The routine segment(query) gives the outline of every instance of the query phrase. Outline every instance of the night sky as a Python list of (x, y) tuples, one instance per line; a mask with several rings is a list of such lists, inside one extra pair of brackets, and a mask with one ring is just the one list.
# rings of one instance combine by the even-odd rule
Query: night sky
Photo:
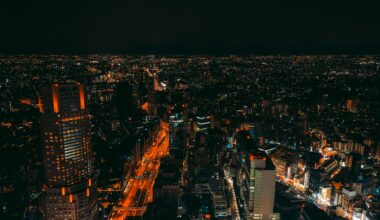
[(179, 54), (205, 53), (210, 54), (241, 53), (266, 54), (277, 53), (287, 54), (318, 53), (349, 53), (353, 54), (380, 53), (380, 4), (375, 1), (358, 0), (354, 1), (314, 0), (263, 0), (259, 1), (251, 0), (242, 1), (238, 0), (157, 0), (153, 1), (135, 0), (91, 0), (49, 0), (0, 0), (0, 53), (146, 53)]

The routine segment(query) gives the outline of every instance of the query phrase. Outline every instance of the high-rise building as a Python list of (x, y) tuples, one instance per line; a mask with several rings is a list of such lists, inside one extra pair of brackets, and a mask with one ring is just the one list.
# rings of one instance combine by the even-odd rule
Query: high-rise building
[(169, 150), (171, 156), (178, 162), (179, 162), (184, 159), (185, 138), (184, 121), (183, 116), (179, 115), (181, 114), (176, 113), (176, 114), (171, 115), (169, 119), (169, 131), (170, 135)]
[(350, 210), (350, 201), (357, 195), (355, 190), (348, 188), (344, 188), (342, 189), (341, 204), (342, 209), (343, 207), (344, 212), (344, 216), (347, 217), (352, 217), (352, 210)]
[(156, 94), (157, 96), (155, 89), (155, 81), (153, 77), (149, 77), (147, 81), (148, 81), (147, 88), (148, 92), (147, 93), (148, 109), (148, 113), (151, 115), (156, 115), (157, 111), (157, 105)]
[(86, 100), (85, 88), (83, 84), (74, 83), (60, 85), (56, 84), (42, 90), (40, 99), (41, 123), (42, 130), (43, 150), (44, 161), (45, 191), (42, 202), (42, 208), (45, 219), (97, 219), (98, 214), (97, 197), (96, 177), (93, 166), (91, 143), (91, 116), (88, 111)]
[(308, 190), (309, 189), (310, 177), (310, 172), (309, 168), (306, 168), (306, 170), (304, 174), (304, 186), (305, 190)]
[(136, 116), (138, 112), (138, 95), (136, 89), (131, 83), (127, 82), (121, 82), (117, 84), (116, 91), (116, 103), (118, 111), (118, 114), (121, 121), (126, 122), (131, 120), (136, 117)]
[(275, 196), (275, 180), (276, 176), (275, 167), (271, 161), (270, 158), (263, 154), (252, 154), (250, 155), (249, 190), (249, 198), (248, 207), (250, 219), (270, 220), (275, 219), (279, 219), (279, 214), (273, 212)]
[(132, 152), (133, 157), (136, 168), (142, 159), (145, 151), (145, 139), (144, 135), (140, 134), (138, 138), (135, 143), (134, 148)]

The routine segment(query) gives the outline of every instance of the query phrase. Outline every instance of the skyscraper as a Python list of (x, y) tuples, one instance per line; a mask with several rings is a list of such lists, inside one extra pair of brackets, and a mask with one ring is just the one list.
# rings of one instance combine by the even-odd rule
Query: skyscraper
[(249, 201), (248, 206), (250, 219), (270, 220), (271, 219), (279, 219), (279, 214), (273, 213), (274, 204), (275, 196), (275, 176), (276, 178), (275, 168), (269, 157), (260, 154), (256, 155), (250, 154), (250, 171), (249, 178), (250, 182), (249, 197)]
[(147, 80), (147, 93), (148, 111), (149, 115), (155, 116), (157, 112), (157, 103), (156, 96), (157, 94), (155, 88), (155, 81), (153, 77), (148, 77)]
[(184, 157), (185, 139), (184, 120), (182, 115), (181, 115), (177, 113), (172, 115), (171, 115), (169, 119), (169, 130), (170, 134), (169, 151), (171, 156), (178, 162), (180, 162), (183, 158)]
[(127, 82), (121, 82), (117, 84), (116, 91), (116, 104), (118, 112), (119, 117), (122, 122), (127, 122), (130, 120), (134, 119), (138, 113), (138, 95), (136, 89), (131, 83)]
[(98, 215), (96, 183), (96, 178), (94, 174), (92, 157), (90, 125), (91, 127), (91, 116), (88, 111), (84, 85), (77, 83), (71, 83), (62, 85), (55, 84), (42, 90), (40, 100), (41, 121), (43, 146), (45, 185), (45, 192), (42, 203), (44, 215), (45, 219), (96, 219)]

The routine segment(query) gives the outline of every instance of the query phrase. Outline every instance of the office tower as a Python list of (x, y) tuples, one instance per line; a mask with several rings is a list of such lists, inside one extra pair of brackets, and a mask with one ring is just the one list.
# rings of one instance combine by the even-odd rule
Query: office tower
[(138, 138), (135, 143), (134, 148), (132, 151), (132, 154), (134, 161), (135, 166), (137, 167), (141, 161), (143, 157), (145, 148), (145, 139), (144, 135), (140, 134), (138, 137)]
[(176, 114), (171, 115), (169, 119), (169, 129), (170, 137), (169, 148), (169, 152), (170, 156), (174, 158), (176, 162), (180, 162), (184, 157), (185, 139), (184, 120), (182, 116), (180, 114), (176, 113)]
[(135, 165), (137, 166), (141, 161), (142, 160), (145, 153), (148, 149), (149, 147), (152, 143), (150, 135), (148, 130), (145, 130), (149, 128), (145, 128), (139, 131), (138, 130), (137, 139), (135, 145), (135, 147), (132, 154), (135, 160)]
[(350, 188), (343, 188), (342, 191), (341, 202), (341, 206), (344, 211), (344, 217), (352, 218), (352, 209), (350, 203), (351, 200), (355, 198), (356, 194), (357, 195), (355, 190)]
[(353, 164), (353, 154), (346, 153), (345, 156), (345, 166), (351, 168)]
[(310, 172), (309, 168), (306, 168), (304, 175), (304, 189), (307, 190), (309, 189), (310, 177)]
[(64, 219), (97, 219), (98, 215), (96, 177), (94, 174), (92, 157), (91, 140), (91, 133), (90, 129), (91, 123), (91, 116), (88, 111), (84, 85), (76, 83), (62, 85), (54, 84), (50, 87), (43, 89), (41, 94), (40, 101), (41, 120), (43, 147), (45, 183), (45, 191), (42, 202), (44, 218), (57, 220)]
[(319, 191), (318, 200), (324, 204), (330, 204), (332, 191), (332, 187), (331, 184), (327, 183), (323, 183), (320, 187)]
[(250, 219), (263, 219), (261, 220), (279, 219), (279, 214), (273, 213), (274, 204), (275, 196), (275, 168), (269, 157), (268, 157), (262, 153), (252, 154), (250, 155), (249, 190), (249, 200), (248, 207)]
[(331, 189), (330, 204), (334, 206), (339, 205), (341, 202), (341, 192), (342, 184), (339, 182), (332, 182), (332, 186), (333, 186)]
[(149, 77), (147, 81), (147, 95), (148, 107), (148, 111), (149, 115), (155, 116), (157, 112), (156, 97), (155, 85), (155, 81), (153, 77)]
[(138, 105), (137, 92), (135, 88), (128, 82), (121, 82), (117, 84), (116, 89), (116, 103), (119, 117), (121, 121), (126, 122), (127, 122), (133, 119), (136, 115), (138, 111)]

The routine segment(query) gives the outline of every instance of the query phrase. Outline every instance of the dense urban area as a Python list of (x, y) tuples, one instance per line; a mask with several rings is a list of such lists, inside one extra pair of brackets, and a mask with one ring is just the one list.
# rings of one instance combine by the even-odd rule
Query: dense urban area
[[(17, 56), (0, 56), (0, 219), (245, 219), (306, 219), (332, 219), (375, 220), (380, 218), (380, 56), (370, 56), (152, 56), (95, 55), (77, 56), (49, 55), (21, 55)], [(56, 149), (62, 149), (62, 156), (56, 156)], [(88, 217), (71, 217), (83, 213)], [(75, 112), (72, 103), (78, 103)], [(60, 176), (61, 170), (67, 173)]]

